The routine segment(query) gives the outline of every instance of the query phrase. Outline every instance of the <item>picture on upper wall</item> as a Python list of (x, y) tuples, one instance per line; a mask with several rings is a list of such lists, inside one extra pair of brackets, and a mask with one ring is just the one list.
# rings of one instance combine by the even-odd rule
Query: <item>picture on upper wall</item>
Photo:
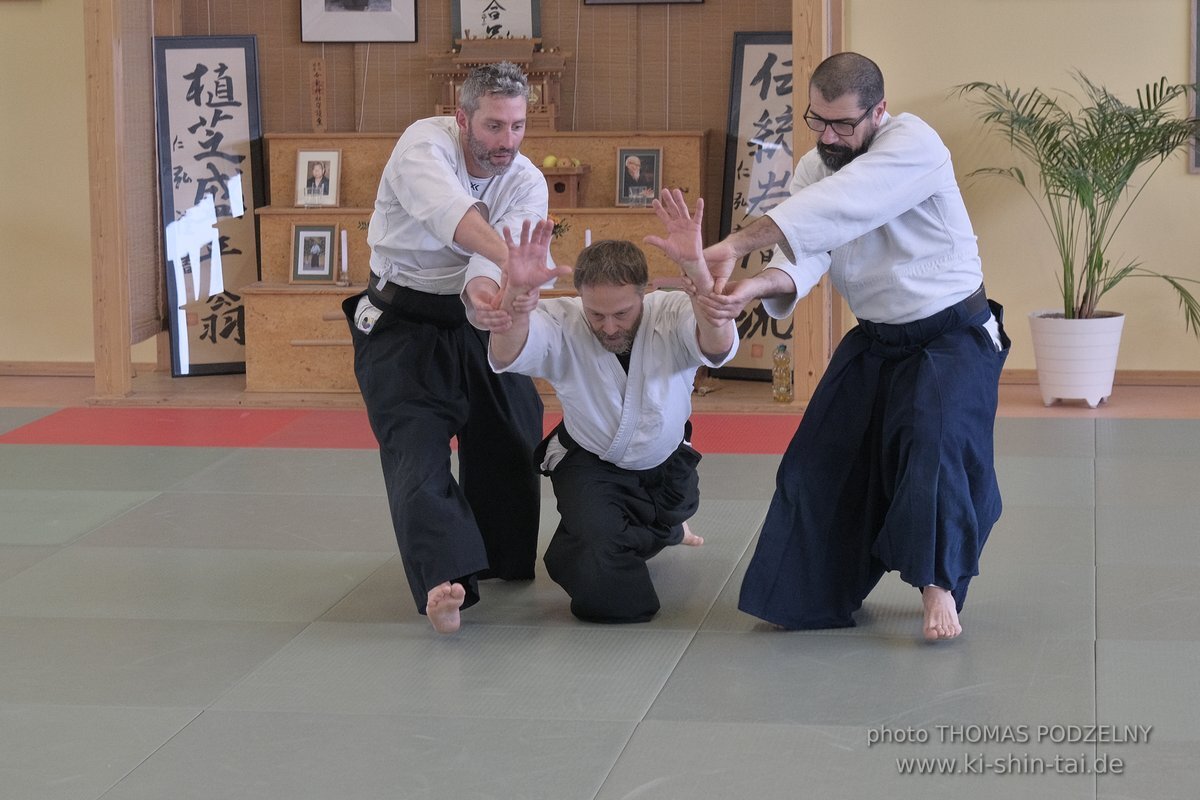
[(301, 0), (301, 32), (303, 42), (417, 42), (416, 0)]
[(541, 38), (539, 0), (505, 0), (501, 2), (494, 0), (452, 0), (451, 16), (453, 40), (471, 39)]

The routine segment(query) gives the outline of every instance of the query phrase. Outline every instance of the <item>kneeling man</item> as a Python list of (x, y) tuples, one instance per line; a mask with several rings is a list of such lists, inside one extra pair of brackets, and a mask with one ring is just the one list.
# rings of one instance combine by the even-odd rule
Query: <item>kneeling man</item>
[[(690, 446), (688, 432), (694, 376), (700, 364), (718, 368), (736, 353), (737, 335), (732, 319), (713, 325), (694, 310), (692, 297), (683, 291), (647, 291), (648, 269), (644, 253), (630, 241), (600, 241), (581, 251), (572, 276), (579, 296), (540, 300), (532, 312), (521, 312), (519, 300), (544, 282), (552, 224), (542, 220), (531, 230), (527, 222), (517, 243), (509, 237), (504, 308), (511, 309), (511, 327), (491, 332), (489, 358), (493, 369), (546, 378), (562, 403), (563, 421), (542, 445), (542, 468), (551, 476), (561, 520), (544, 558), (549, 575), (570, 594), (572, 614), (583, 620), (607, 623), (645, 622), (661, 607), (645, 562), (668, 545), (703, 543), (685, 524), (698, 508), (698, 453)], [(656, 212), (667, 228), (667, 238), (647, 237), (647, 242), (663, 249), (699, 287), (712, 282), (701, 244), (702, 200), (693, 219), (680, 192), (674, 190), (654, 202)]]

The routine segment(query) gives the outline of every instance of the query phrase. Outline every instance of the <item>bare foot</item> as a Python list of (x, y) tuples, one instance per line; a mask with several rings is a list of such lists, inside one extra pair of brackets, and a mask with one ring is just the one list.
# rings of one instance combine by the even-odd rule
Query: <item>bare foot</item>
[(433, 588), (428, 592), (426, 611), (429, 620), (436, 631), (445, 634), (452, 633), (458, 630), (460, 626), (460, 610), (465, 598), (465, 589), (461, 584), (446, 582)]
[(924, 635), (926, 639), (932, 641), (955, 638), (963, 632), (959, 620), (953, 595), (947, 590), (934, 585), (928, 585), (922, 591), (924, 614)]
[(703, 538), (692, 533), (687, 522), (686, 521), (682, 523), (683, 531), (683, 537), (680, 544), (695, 547), (701, 546), (704, 542)]

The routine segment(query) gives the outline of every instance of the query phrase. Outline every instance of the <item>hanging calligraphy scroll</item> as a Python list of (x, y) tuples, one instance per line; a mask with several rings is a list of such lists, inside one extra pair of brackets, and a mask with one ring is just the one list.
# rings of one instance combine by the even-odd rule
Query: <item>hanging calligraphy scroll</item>
[(541, 38), (539, 0), (452, 0), (452, 34), (454, 40), (465, 39)]
[(156, 113), (160, 193), (163, 217), (169, 330), (171, 342), (173, 376), (245, 372), (243, 287), (259, 279), (255, 209), (264, 203), (256, 45), (255, 36), (198, 37), (155, 37), (154, 42)]
[[(752, 222), (786, 198), (793, 173), (793, 74), (791, 34), (787, 32), (735, 32), (733, 59), (720, 233), (722, 238)], [(736, 322), (741, 343), (734, 359), (715, 374), (725, 377), (771, 380), (772, 355), (777, 345), (792, 343), (792, 320), (772, 320), (757, 301), (748, 305)], [(752, 253), (735, 266), (733, 281), (755, 274), (780, 255), (771, 249)]]

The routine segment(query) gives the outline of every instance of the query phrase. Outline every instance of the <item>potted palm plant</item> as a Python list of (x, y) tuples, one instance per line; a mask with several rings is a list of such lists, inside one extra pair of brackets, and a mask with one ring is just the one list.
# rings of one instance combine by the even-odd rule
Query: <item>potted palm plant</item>
[[(1058, 399), (1083, 399), (1093, 408), (1110, 396), (1124, 315), (1099, 309), (1100, 299), (1127, 277), (1155, 277), (1171, 286), (1183, 311), (1185, 327), (1200, 337), (1200, 304), (1186, 285), (1200, 280), (1157, 273), (1136, 260), (1114, 261), (1108, 252), (1114, 235), (1148, 182), (1164, 162), (1200, 133), (1200, 120), (1178, 115), (1171, 107), (1196, 89), (1195, 85), (1169, 83), (1165, 77), (1139, 91), (1136, 105), (1128, 105), (1080, 73), (1075, 78), (1084, 93), (1079, 99), (1068, 93), (1053, 95), (1037, 88), (1026, 90), (988, 82), (973, 82), (957, 86), (958, 93), (980, 106), (980, 120), (1002, 133), (1014, 148), (1036, 167), (1036, 180), (1028, 180), (1020, 166), (982, 168), (970, 174), (997, 175), (1015, 181), (1034, 200), (1052, 236), (1059, 257), (1056, 277), (1062, 298), (1061, 309), (1033, 312), (1030, 316), (1040, 389), (1046, 406)], [(1065, 330), (1066, 339), (1056, 344), (1046, 344), (1044, 333)], [(1104, 352), (1088, 352), (1099, 345)]]

